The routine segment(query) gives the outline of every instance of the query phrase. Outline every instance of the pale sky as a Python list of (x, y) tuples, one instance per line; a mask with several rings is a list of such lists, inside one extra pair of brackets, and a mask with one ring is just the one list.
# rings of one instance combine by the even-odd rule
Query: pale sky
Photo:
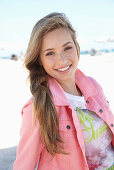
[[(52, 12), (62, 12), (66, 14), (66, 15), (70, 20), (73, 26), (76, 30), (78, 35), (78, 40), (80, 44), (81, 48), (81, 50), (84, 50), (94, 48), (114, 48), (114, 42), (112, 43), (106, 43), (106, 39), (110, 38), (114, 39), (114, 0), (17, 0), (19, 1), (13, 0), (0, 0), (0, 48), (2, 48), (16, 50), (26, 49), (30, 36), (30, 34), (35, 23), (40, 19), (46, 15)], [(105, 43), (96, 43), (96, 40), (104, 41)]]

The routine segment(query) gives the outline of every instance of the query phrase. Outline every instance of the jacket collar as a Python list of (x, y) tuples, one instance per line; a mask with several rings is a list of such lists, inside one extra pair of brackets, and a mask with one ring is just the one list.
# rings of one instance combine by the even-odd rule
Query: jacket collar
[[(95, 87), (91, 81), (88, 77), (83, 74), (85, 73), (83, 73), (77, 68), (75, 75), (75, 81), (77, 86), (78, 86), (82, 93), (85, 99), (85, 100), (89, 97), (91, 97), (97, 94), (97, 91)], [(69, 106), (70, 104), (70, 103), (67, 98), (62, 87), (60, 85), (54, 78), (49, 78), (49, 82), (48, 82), (50, 90), (52, 94), (53, 100), (55, 105), (64, 106)]]

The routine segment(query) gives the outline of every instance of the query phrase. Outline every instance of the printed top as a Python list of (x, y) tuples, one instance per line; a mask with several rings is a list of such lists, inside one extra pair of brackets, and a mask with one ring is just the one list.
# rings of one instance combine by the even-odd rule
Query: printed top
[(81, 128), (82, 128), (85, 146), (85, 153), (88, 165), (90, 170), (94, 170), (92, 169), (98, 170), (102, 170), (114, 167), (114, 150), (111, 144), (112, 139), (112, 135), (110, 130), (105, 122), (95, 113), (91, 111), (86, 109), (85, 102), (85, 100), (83, 96), (75, 96), (65, 92), (66, 95), (71, 104), (72, 104), (80, 122)]

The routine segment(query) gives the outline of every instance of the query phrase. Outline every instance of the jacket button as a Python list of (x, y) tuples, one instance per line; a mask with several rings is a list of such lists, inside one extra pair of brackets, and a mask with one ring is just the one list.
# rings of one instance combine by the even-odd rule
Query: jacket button
[(71, 128), (70, 125), (67, 125), (66, 128), (69, 129)]
[(104, 111), (101, 109), (98, 111), (101, 113)]
[(112, 127), (114, 127), (114, 124), (112, 123), (109, 125)]
[(86, 100), (86, 103), (89, 103), (89, 100)]

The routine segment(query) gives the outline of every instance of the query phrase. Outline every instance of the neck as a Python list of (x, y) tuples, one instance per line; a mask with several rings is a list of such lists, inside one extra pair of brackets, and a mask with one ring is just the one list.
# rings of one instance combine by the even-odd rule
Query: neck
[(78, 96), (82, 96), (82, 94), (78, 87), (76, 86), (75, 82), (71, 83), (60, 84), (61, 86), (64, 90), (66, 92), (73, 95)]

